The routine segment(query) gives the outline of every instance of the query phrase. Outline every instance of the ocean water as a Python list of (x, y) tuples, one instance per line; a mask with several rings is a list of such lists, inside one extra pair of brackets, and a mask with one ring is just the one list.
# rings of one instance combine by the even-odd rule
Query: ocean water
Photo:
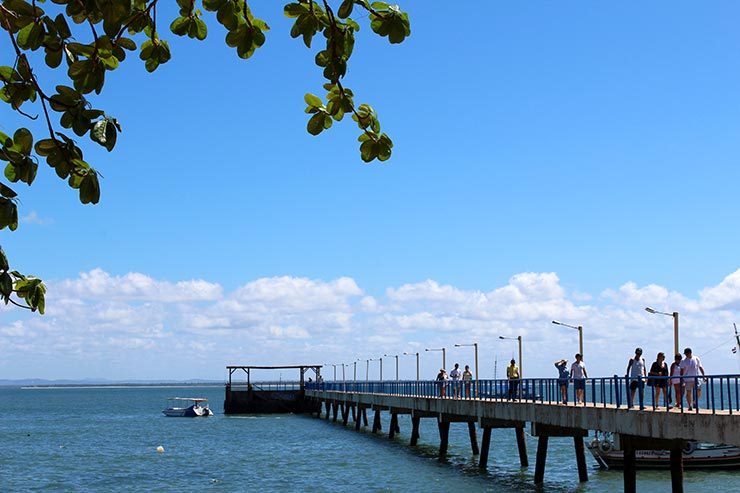
[[(589, 482), (578, 483), (572, 438), (550, 438), (544, 485), (540, 490), (532, 485), (536, 439), (527, 437), (530, 468), (520, 469), (513, 430), (493, 430), (488, 470), (481, 472), (471, 452), (466, 423), (451, 424), (449, 456), (443, 460), (437, 458), (438, 434), (434, 419), (422, 419), (420, 446), (409, 448), (410, 418), (400, 417), (401, 434), (389, 441), (386, 433), (374, 435), (367, 431), (355, 432), (353, 427), (301, 415), (223, 416), (223, 388), (217, 387), (179, 389), (165, 388), (28, 389), (0, 388), (3, 416), (0, 422), (0, 492), (41, 491), (45, 492), (190, 491), (238, 492), (257, 491), (319, 491), (323, 492), (392, 491), (452, 492), (482, 491), (513, 492), (525, 491), (584, 492), (622, 491), (622, 472), (600, 470), (588, 453)], [(686, 492), (740, 491), (740, 472), (684, 472)], [(160, 413), (168, 396), (197, 396), (209, 397), (215, 416), (203, 419), (167, 418)], [(638, 471), (638, 491), (670, 492), (669, 471)], [(383, 429), (388, 432), (388, 415), (384, 413)], [(166, 452), (157, 454), (156, 447), (161, 445)]]

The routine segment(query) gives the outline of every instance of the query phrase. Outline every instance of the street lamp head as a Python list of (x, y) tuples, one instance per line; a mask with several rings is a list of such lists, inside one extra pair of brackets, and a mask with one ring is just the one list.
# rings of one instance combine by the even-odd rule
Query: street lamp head
[(561, 322), (554, 320), (553, 319), (552, 324), (561, 325), (562, 325)]
[(507, 338), (503, 336), (499, 336), (499, 339), (505, 339)]
[(646, 307), (645, 310), (646, 311), (652, 314), (658, 313), (657, 312), (657, 311), (650, 307)]

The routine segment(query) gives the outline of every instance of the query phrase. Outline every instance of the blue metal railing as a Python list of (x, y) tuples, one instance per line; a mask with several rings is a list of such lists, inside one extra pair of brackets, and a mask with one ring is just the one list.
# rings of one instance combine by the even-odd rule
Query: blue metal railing
[[(556, 405), (560, 404), (624, 408), (642, 410), (674, 410), (699, 413), (701, 409), (713, 412), (740, 413), (740, 375), (722, 375), (634, 378), (616, 375), (612, 377), (589, 378), (574, 381), (570, 379), (563, 394), (562, 381), (556, 378), (542, 378), (511, 380), (445, 381), (428, 380), (414, 381), (335, 381), (306, 383), (306, 390), (333, 391), (352, 393), (381, 394), (416, 397), (451, 399), (479, 399), (485, 401), (514, 401)], [(578, 402), (577, 388), (583, 389), (582, 401)]]

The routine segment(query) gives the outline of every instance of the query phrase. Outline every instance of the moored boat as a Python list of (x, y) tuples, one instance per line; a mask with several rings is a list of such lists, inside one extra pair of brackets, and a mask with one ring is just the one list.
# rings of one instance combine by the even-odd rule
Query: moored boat
[[(687, 469), (740, 469), (740, 447), (730, 445), (705, 443), (693, 441), (687, 441), (683, 451), (683, 467)], [(599, 435), (590, 442), (587, 447), (601, 467), (605, 469), (624, 469), (624, 453), (612, 439), (611, 434), (605, 433), (599, 439)], [(644, 469), (670, 469), (670, 452), (666, 450), (636, 450), (635, 455), (635, 463), (637, 468)]]
[(208, 400), (205, 398), (193, 398), (173, 397), (168, 399), (167, 407), (162, 411), (165, 416), (172, 417), (203, 417), (212, 416), (213, 412), (208, 408)]

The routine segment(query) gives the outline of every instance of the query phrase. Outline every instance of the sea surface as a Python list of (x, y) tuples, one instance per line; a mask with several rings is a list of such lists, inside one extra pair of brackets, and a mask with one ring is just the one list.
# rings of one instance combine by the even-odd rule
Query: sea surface
[[(530, 468), (520, 469), (513, 430), (493, 430), (488, 471), (480, 472), (471, 453), (466, 423), (451, 424), (449, 456), (444, 460), (437, 459), (438, 435), (435, 420), (422, 419), (420, 446), (409, 448), (410, 419), (400, 415), (401, 433), (392, 441), (384, 434), (373, 435), (368, 431), (355, 432), (353, 427), (301, 415), (223, 416), (223, 387), (184, 388), (98, 388), (36, 389), (0, 388), (0, 401), (4, 413), (0, 422), (0, 492), (44, 491), (141, 492), (158, 491), (197, 492), (297, 491), (346, 492), (371, 491), (460, 492), (488, 491), (505, 492), (548, 491), (606, 492), (622, 490), (622, 472), (600, 470), (588, 454), (589, 482), (581, 484), (578, 480), (572, 438), (550, 438), (544, 488), (533, 487), (535, 439), (527, 437)], [(685, 471), (685, 492), (740, 492), (740, 472), (705, 472)], [(209, 419), (167, 418), (161, 412), (168, 396), (207, 396), (216, 415)], [(638, 491), (670, 492), (669, 471), (638, 471)], [(384, 414), (383, 429), (388, 430), (388, 415)], [(164, 446), (164, 453), (157, 453), (157, 446)]]

